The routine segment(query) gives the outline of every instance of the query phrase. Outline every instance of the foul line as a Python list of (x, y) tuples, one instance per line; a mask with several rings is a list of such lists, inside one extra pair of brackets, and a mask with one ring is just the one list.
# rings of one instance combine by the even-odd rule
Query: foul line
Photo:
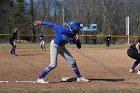
[(0, 81), (0, 83), (37, 83), (37, 81)]
[(129, 81), (124, 81), (122, 82), (131, 83), (140, 83), (140, 81), (138, 80), (127, 80)]

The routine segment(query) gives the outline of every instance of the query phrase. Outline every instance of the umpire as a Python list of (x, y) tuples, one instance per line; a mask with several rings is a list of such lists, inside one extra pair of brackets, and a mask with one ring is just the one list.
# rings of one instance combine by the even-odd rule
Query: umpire
[(12, 46), (10, 53), (14, 56), (18, 56), (16, 54), (16, 42), (17, 38), (18, 30), (17, 28), (14, 28), (12, 34), (11, 32), (9, 42)]

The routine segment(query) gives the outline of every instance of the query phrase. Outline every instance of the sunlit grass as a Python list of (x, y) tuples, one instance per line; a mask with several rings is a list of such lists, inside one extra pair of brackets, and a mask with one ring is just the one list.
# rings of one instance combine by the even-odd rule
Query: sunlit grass
[[(33, 44), (34, 43), (30, 44), (23, 44), (19, 43), (21, 44), (17, 44), (17, 49), (23, 49), (21, 48), (26, 49), (28, 48), (29, 50), (30, 48), (33, 49), (39, 49), (40, 47), (39, 43)], [(99, 44), (95, 45), (91, 44), (82, 44), (82, 48), (105, 48), (105, 44)], [(128, 48), (129, 46), (130, 45), (124, 44), (120, 44), (118, 45), (112, 44), (111, 43), (110, 48)], [(12, 47), (10, 44), (0, 44), (0, 50), (7, 49), (8, 49)], [(66, 47), (71, 48), (76, 48), (76, 45), (74, 44), (66, 44)], [(46, 48), (49, 48), (50, 44), (46, 44)]]
[(72, 90), (68, 89), (55, 89), (53, 90), (0, 90), (0, 93), (139, 93), (140, 91), (140, 89), (70, 89)]

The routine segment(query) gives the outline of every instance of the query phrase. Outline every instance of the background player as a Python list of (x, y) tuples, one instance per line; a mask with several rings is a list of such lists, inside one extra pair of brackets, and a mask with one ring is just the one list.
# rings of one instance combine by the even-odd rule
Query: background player
[[(132, 66), (131, 67), (129, 71), (131, 73), (132, 73), (136, 72), (135, 68), (140, 62), (140, 39), (138, 39), (136, 43), (132, 44), (128, 50), (127, 51), (128, 56), (131, 58), (135, 59), (136, 60)], [(140, 75), (140, 68), (137, 73), (138, 74)]]
[[(58, 53), (66, 59), (70, 64), (72, 69), (75, 73), (77, 77), (77, 82), (88, 82), (89, 80), (82, 77), (78, 68), (75, 60), (68, 50), (65, 48), (65, 44), (70, 41), (75, 40), (79, 42), (79, 37), (78, 35), (80, 28), (80, 23), (76, 21), (73, 21), (69, 22), (69, 23), (68, 27), (64, 27), (53, 23), (51, 22), (43, 22), (36, 20), (35, 22), (34, 20), (34, 25), (46, 25), (51, 27), (55, 30), (56, 34), (53, 38), (50, 44), (50, 59), (51, 57), (50, 61), (51, 61), (49, 66), (45, 68), (45, 69), (39, 77), (37, 81), (39, 83), (50, 83), (45, 81), (44, 82), (44, 77), (52, 70), (55, 68), (56, 68), (57, 65)], [(81, 48), (81, 46), (79, 45), (76, 47)], [(77, 43), (79, 44), (81, 43)]]
[(40, 32), (39, 35), (40, 42), (40, 46), (42, 50), (46, 50), (45, 43), (45, 39), (42, 32)]
[(106, 46), (106, 48), (109, 48), (111, 41), (111, 35), (108, 35), (105, 40)]
[(12, 34), (11, 32), (9, 42), (12, 46), (10, 53), (14, 56), (18, 56), (16, 54), (16, 42), (17, 38), (18, 30), (17, 28), (14, 28)]
[(95, 34), (93, 37), (93, 44), (96, 45), (97, 38)]
[(64, 27), (67, 27), (68, 25), (68, 21), (65, 20), (63, 24)]

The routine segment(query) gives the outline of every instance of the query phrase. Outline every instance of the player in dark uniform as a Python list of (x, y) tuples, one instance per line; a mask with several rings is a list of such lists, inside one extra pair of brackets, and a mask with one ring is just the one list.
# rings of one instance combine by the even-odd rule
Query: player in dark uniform
[(14, 56), (18, 56), (16, 54), (16, 42), (17, 38), (18, 30), (17, 28), (14, 28), (12, 34), (11, 32), (9, 42), (12, 46), (10, 53)]
[[(140, 62), (140, 39), (138, 39), (136, 43), (131, 45), (130, 47), (127, 51), (128, 56), (131, 58), (135, 59), (136, 60), (132, 66), (131, 67), (129, 72), (132, 73), (136, 72), (135, 67), (136, 69), (136, 67)], [(140, 68), (137, 73), (138, 74), (140, 75)]]
[(106, 46), (106, 48), (109, 48), (111, 41), (111, 35), (108, 35), (105, 40)]
[(96, 44), (96, 42), (97, 38), (95, 34), (93, 37), (93, 44), (97, 45)]

